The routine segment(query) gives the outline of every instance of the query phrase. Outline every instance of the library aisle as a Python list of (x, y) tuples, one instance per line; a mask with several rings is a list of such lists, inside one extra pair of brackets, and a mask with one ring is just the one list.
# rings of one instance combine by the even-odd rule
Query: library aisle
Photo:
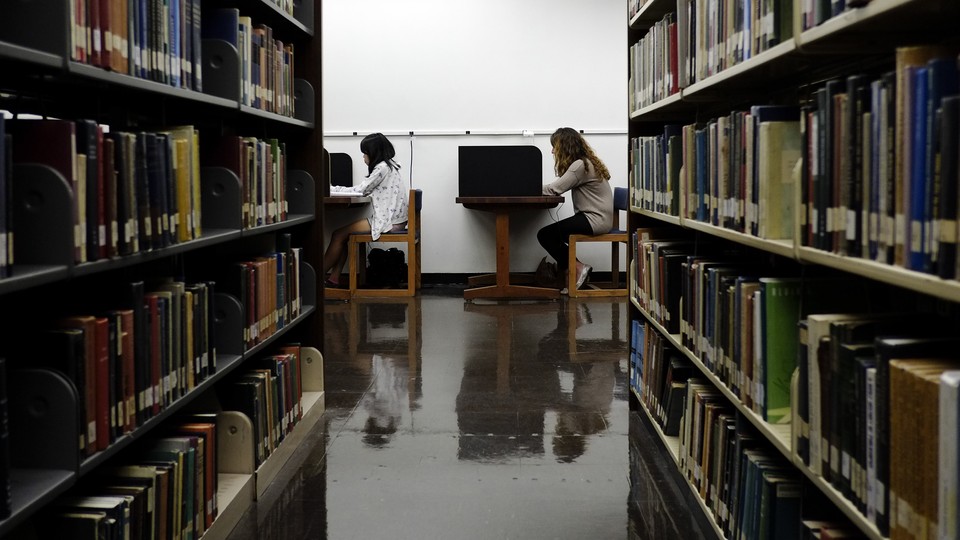
[(564, 299), (559, 302), (467, 303), (460, 290), (426, 289), (421, 297), (406, 299), (367, 299), (325, 305), (325, 370), (326, 406), (324, 417), (279, 476), (233, 531), (230, 539), (338, 539), (400, 538), (423, 539), (637, 539), (704, 538), (697, 524), (699, 511), (691, 512), (663, 460), (660, 442), (628, 407), (626, 299)]

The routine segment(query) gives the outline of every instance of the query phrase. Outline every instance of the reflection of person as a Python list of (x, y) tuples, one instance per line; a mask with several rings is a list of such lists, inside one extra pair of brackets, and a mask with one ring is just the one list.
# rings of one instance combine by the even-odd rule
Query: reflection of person
[(382, 446), (389, 442), (389, 436), (396, 432), (401, 419), (402, 408), (408, 399), (407, 375), (405, 370), (397, 368), (391, 359), (375, 353), (372, 359), (372, 369), (375, 378), (372, 390), (366, 393), (363, 399), (363, 406), (367, 410), (368, 416), (363, 430), (366, 435), (362, 438), (369, 446)]
[[(557, 179), (543, 187), (543, 195), (558, 195), (572, 191), (574, 215), (541, 228), (537, 235), (539, 243), (553, 257), (562, 276), (568, 270), (568, 253), (569, 235), (574, 234), (594, 235), (609, 233), (613, 224), (613, 194), (609, 183), (610, 173), (580, 133), (571, 128), (565, 127), (557, 130), (550, 137)], [(592, 268), (576, 260), (577, 288), (584, 284)]]
[(331, 191), (357, 191), (372, 198), (372, 216), (343, 226), (334, 231), (323, 259), (323, 273), (329, 272), (326, 283), (327, 287), (339, 287), (340, 275), (347, 256), (346, 245), (351, 233), (371, 233), (375, 242), (382, 233), (388, 232), (396, 226), (403, 226), (407, 221), (407, 194), (404, 190), (401, 176), (399, 172), (400, 166), (394, 161), (395, 151), (392, 144), (382, 133), (374, 133), (363, 138), (360, 147), (365, 163), (368, 167), (368, 174), (365, 180), (357, 186), (350, 187), (340, 186), (330, 186)]

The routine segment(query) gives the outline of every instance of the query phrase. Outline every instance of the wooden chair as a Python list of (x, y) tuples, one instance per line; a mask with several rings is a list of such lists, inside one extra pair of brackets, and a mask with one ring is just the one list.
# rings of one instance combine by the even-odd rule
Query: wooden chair
[(414, 296), (421, 286), (421, 224), (420, 215), (422, 207), (422, 190), (410, 189), (408, 201), (408, 218), (407, 227), (404, 231), (384, 233), (380, 235), (376, 242), (395, 243), (405, 243), (407, 248), (407, 288), (361, 288), (359, 285), (361, 273), (366, 266), (364, 244), (375, 242), (370, 234), (351, 234), (348, 245), (349, 296), (368, 297)]
[[(617, 187), (614, 191), (614, 217), (613, 226), (610, 232), (597, 235), (571, 235), (569, 239), (568, 262), (568, 279), (567, 288), (569, 297), (602, 297), (623, 296), (627, 295), (626, 285), (620, 283), (620, 270), (619, 266), (620, 252), (619, 247), (621, 243), (627, 246), (628, 236), (626, 231), (620, 229), (619, 218), (620, 212), (627, 210), (628, 192), (627, 188)], [(577, 244), (588, 242), (612, 242), (611, 263), (611, 281), (607, 283), (600, 283), (590, 282), (582, 289), (578, 290), (576, 286), (577, 276), (576, 270), (577, 250)]]

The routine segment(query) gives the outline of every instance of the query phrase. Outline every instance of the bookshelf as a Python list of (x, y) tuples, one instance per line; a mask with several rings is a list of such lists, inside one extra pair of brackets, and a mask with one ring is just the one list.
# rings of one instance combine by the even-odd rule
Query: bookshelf
[[(676, 181), (669, 170), (669, 160), (677, 159), (667, 146), (665, 126), (672, 125), (707, 129), (718, 117), (729, 116), (757, 105), (796, 106), (809, 104), (815, 92), (829, 80), (843, 80), (839, 93), (847, 92), (847, 76), (863, 73), (868, 84), (895, 69), (895, 55), (899, 47), (928, 44), (948, 47), (954, 66), (960, 61), (957, 29), (943, 19), (960, 17), (958, 6), (951, 2), (915, 0), (871, 0), (860, 7), (849, 7), (804, 30), (803, 22), (804, 8), (817, 4), (790, 0), (776, 3), (776, 15), (788, 17), (790, 32), (764, 50), (736, 61), (736, 35), (726, 41), (727, 52), (700, 50), (702, 63), (718, 62), (727, 53), (727, 65), (705, 77), (687, 72), (697, 61), (685, 45), (678, 51), (663, 51), (663, 56), (648, 67), (643, 79), (670, 86), (671, 77), (678, 78), (679, 91), (639, 108), (634, 105), (636, 91), (651, 92), (635, 86), (633, 70), (640, 66), (631, 58), (628, 120), (630, 137), (631, 204), (627, 230), (656, 229), (655, 239), (687, 241), (693, 254), (704, 244), (737, 247), (739, 253), (750, 253), (778, 269), (790, 268), (798, 275), (841, 275), (865, 282), (882, 284), (897, 294), (934, 305), (941, 314), (953, 314), (960, 299), (960, 280), (905, 267), (910, 263), (879, 262), (840, 247), (844, 240), (835, 240), (832, 247), (815, 247), (805, 236), (810, 228), (808, 211), (818, 202), (806, 198), (804, 169), (814, 158), (801, 155), (785, 196), (792, 200), (789, 218), (791, 234), (766, 239), (742, 224), (724, 224), (724, 201), (708, 203), (719, 209), (720, 217), (693, 218), (698, 209), (687, 207), (716, 194), (707, 183), (708, 194), (699, 192), (696, 182), (685, 176), (697, 162), (687, 161), (688, 143), (686, 132), (674, 132), (682, 144)], [(795, 415), (790, 423), (771, 423), (740, 399), (744, 389), (734, 389), (685, 344), (685, 336), (665, 329), (659, 310), (652, 314), (645, 306), (637, 276), (639, 267), (637, 238), (630, 247), (631, 274), (630, 309), (631, 340), (635, 321), (643, 324), (693, 366), (697, 378), (707, 382), (763, 442), (764, 446), (792, 467), (805, 489), (804, 505), (812, 495), (866, 538), (881, 540), (888, 537), (853, 497), (806, 464), (797, 447), (799, 426)], [(679, 11), (690, 2), (679, 0), (667, 3), (651, 0), (628, 12), (628, 48), (650, 35), (658, 22), (666, 32), (669, 24), (679, 27), (690, 19)], [(661, 170), (655, 170), (633, 163), (634, 139), (663, 137)], [(677, 462), (676, 439), (664, 435), (656, 418), (648, 410), (639, 392), (631, 392), (631, 407), (654, 428), (671, 460)], [(660, 197), (679, 191), (679, 211), (674, 215), (652, 210), (646, 201), (651, 189)], [(719, 196), (739, 196), (740, 211), (727, 210), (729, 219), (743, 219), (750, 194), (731, 186)], [(792, 383), (790, 415), (798, 414), (799, 369), (795, 369)], [(717, 523), (707, 503), (698, 498), (711, 524)], [(713, 528), (717, 538), (725, 538), (726, 530), (722, 526)], [(853, 241), (853, 222), (847, 220), (849, 241)], [(740, 139), (745, 152), (759, 150)], [(679, 57), (672, 71), (670, 64), (673, 53)], [(685, 30), (678, 27), (679, 40), (682, 44)], [(842, 237), (845, 228), (831, 224)], [(807, 120), (797, 109), (796, 121)], [(733, 21), (728, 28), (735, 32), (740, 30)], [(733, 2), (734, 11), (742, 7), (742, 2)], [(870, 140), (868, 131), (857, 141)], [(718, 175), (715, 164), (708, 174)], [(732, 266), (743, 261), (725, 260)], [(959, 87), (944, 95), (958, 94)]]
[[(9, 219), (0, 229), (12, 226), (14, 257), (8, 277), (0, 273), (0, 303), (4, 304), (0, 349), (7, 375), (3, 392), (10, 428), (1, 437), (9, 441), (10, 514), (0, 520), (0, 538), (36, 536), (58, 498), (82, 490), (89, 495), (92, 483), (106, 467), (135, 460), (147, 440), (164, 435), (173, 422), (187, 415), (212, 412), (216, 427), (218, 515), (203, 531), (203, 539), (225, 538), (290, 458), (325, 410), (322, 352), (311, 346), (322, 333), (322, 293), (314, 270), (321, 255), (309, 240), (322, 237), (322, 207), (316, 186), (326, 178), (321, 148), (320, 7), (317, 1), (227, 0), (220, 3), (179, 0), (179, 30), (170, 25), (165, 35), (146, 14), (143, 31), (170, 49), (149, 61), (163, 77), (134, 72), (133, 17), (121, 25), (123, 11), (135, 5), (157, 7), (156, 1), (41, 0), (0, 6), (0, 111), (68, 121), (93, 120), (104, 140), (117, 141), (124, 132), (158, 134), (173, 126), (193, 126), (199, 135), (184, 144), (191, 164), (189, 196), (177, 184), (175, 154), (170, 153), (166, 203), (173, 223), (173, 196), (186, 196), (193, 214), (179, 225), (187, 237), (157, 233), (148, 244), (124, 253), (115, 244), (125, 233), (98, 232), (112, 251), (80, 258), (74, 214), (83, 205), (76, 178), (67, 178), (55, 165), (20, 160), (22, 133), (10, 126), (35, 120), (6, 119), (7, 134), (12, 134), (12, 155), (0, 177), (0, 219)], [(17, 339), (49, 328), (65, 314), (99, 314), (125, 307), (128, 284), (157, 278), (221, 283), (209, 300), (204, 338), (215, 357), (215, 371), (177, 383), (174, 372), (165, 372), (164, 381), (176, 390), (158, 411), (136, 420), (133, 428), (110, 427), (108, 446), (78, 453), (76, 441), (84, 436), (78, 421), (88, 399), (67, 374), (31, 363)], [(255, 468), (253, 423), (243, 412), (217, 409), (217, 390), (282, 344), (300, 343), (297, 378), (302, 384), (301, 415), (271, 453)], [(254, 345), (243, 339), (250, 306), (224, 284), (228, 264), (280, 251), (281, 237), (303, 250), (297, 266), (289, 250), (280, 273), (291, 280), (279, 286), (299, 295), (299, 309), (280, 324), (276, 319)], [(209, 34), (200, 24), (233, 7), (277, 41), (258, 41), (273, 68), (264, 64), (262, 103), (244, 104), (244, 60), (237, 42)], [(211, 156), (217, 143), (230, 137), (243, 138), (259, 170), (225, 166)], [(101, 35), (101, 61), (77, 56), (76, 34)], [(107, 184), (90, 186), (112, 191), (121, 206), (119, 160), (114, 165), (117, 186), (111, 183), (105, 148), (96, 149)], [(254, 225), (246, 221), (251, 186), (260, 189), (264, 217)], [(107, 10), (98, 23), (87, 10), (86, 29), (72, 9), (92, 9), (90, 1)], [(111, 403), (120, 403), (120, 363), (110, 373)], [(118, 219), (108, 193), (92, 208)], [(107, 41), (108, 24), (123, 30)], [(182, 371), (194, 368), (184, 352)], [(195, 214), (198, 234), (191, 234)], [(178, 144), (170, 134), (170, 150)], [(120, 336), (115, 337), (120, 361)]]

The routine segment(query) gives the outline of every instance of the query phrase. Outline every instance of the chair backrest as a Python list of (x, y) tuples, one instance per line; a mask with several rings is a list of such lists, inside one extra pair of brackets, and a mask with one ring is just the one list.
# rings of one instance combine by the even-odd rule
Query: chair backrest
[(614, 210), (617, 211), (626, 211), (628, 204), (628, 189), (624, 187), (616, 187), (613, 194)]

